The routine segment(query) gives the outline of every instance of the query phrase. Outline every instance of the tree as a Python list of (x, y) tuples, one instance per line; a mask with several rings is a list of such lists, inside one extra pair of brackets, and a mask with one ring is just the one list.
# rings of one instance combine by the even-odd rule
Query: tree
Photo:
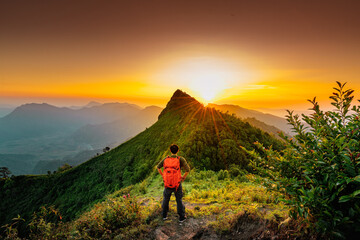
[(255, 157), (250, 164), (252, 168), (260, 174), (267, 177), (271, 184), (277, 184), (277, 189), (284, 192), (288, 197), (288, 203), (292, 205), (292, 214), (294, 218), (301, 217), (311, 222), (315, 223), (316, 229), (323, 237), (340, 238), (350, 238), (360, 233), (360, 119), (360, 106), (352, 106), (353, 90), (344, 88), (345, 84), (338, 83), (335, 91), (331, 97), (335, 111), (321, 111), (316, 98), (308, 101), (312, 104), (312, 114), (308, 115), (303, 114), (301, 120), (299, 115), (294, 115), (292, 111), (288, 111), (287, 119), (296, 134), (293, 139), (283, 136), (287, 143), (287, 148), (281, 152), (277, 152), (270, 149), (265, 149), (261, 144), (257, 145), (265, 152), (266, 157), (262, 158), (254, 151), (247, 151)]
[(3, 178), (8, 178), (11, 173), (11, 171), (6, 167), (0, 167), (0, 177)]
[(67, 164), (65, 164), (58, 168), (58, 172), (66, 171), (67, 170), (72, 168), (72, 166), (66, 163)]
[(108, 152), (110, 149), (110, 147), (105, 147), (103, 150), (104, 153)]

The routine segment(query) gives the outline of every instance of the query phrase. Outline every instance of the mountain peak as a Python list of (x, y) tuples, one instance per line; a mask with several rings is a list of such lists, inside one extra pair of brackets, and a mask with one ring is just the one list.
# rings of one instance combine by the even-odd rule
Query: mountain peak
[(191, 96), (187, 94), (187, 93), (179, 89), (177, 89), (174, 93), (171, 99), (178, 98), (191, 98)]
[(95, 101), (90, 101), (89, 103), (84, 106), (84, 107), (88, 107), (99, 106), (103, 104)]
[(14, 115), (28, 113), (35, 112), (39, 113), (42, 112), (51, 111), (55, 111), (59, 109), (58, 107), (45, 103), (26, 103), (14, 109), (14, 111), (5, 117), (11, 117)]
[(166, 108), (163, 110), (159, 116), (159, 119), (165, 114), (169, 112), (173, 112), (177, 110), (190, 110), (196, 108), (203, 107), (203, 105), (194, 98), (189, 95), (183, 91), (179, 89), (177, 89), (174, 93), (170, 100), (167, 104)]

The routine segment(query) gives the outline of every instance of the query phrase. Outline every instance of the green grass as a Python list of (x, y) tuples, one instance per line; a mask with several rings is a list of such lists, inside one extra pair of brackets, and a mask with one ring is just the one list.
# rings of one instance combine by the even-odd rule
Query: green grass
[[(50, 221), (35, 221), (39, 229), (44, 229), (33, 233), (32, 238), (50, 239), (56, 237), (79, 239), (113, 239), (119, 238), (124, 239), (143, 238), (156, 228), (164, 224), (161, 218), (161, 203), (163, 187), (162, 179), (155, 172), (142, 182), (122, 189), (107, 195), (104, 200), (94, 205), (74, 220), (64, 223), (56, 221), (56, 225)], [(237, 219), (245, 212), (264, 220), (274, 221), (278, 218), (284, 219), (288, 217), (289, 208), (281, 202), (282, 196), (274, 192), (269, 191), (264, 187), (253, 181), (255, 176), (247, 174), (241, 178), (229, 176), (223, 179), (222, 173), (217, 172), (192, 170), (187, 180), (183, 183), (183, 187), (185, 195), (183, 200), (185, 204), (188, 218), (203, 219), (203, 228), (210, 227), (220, 233), (230, 231)], [(176, 204), (174, 194), (170, 202), (170, 215), (176, 215)], [(223, 180), (218, 180), (219, 176)]]

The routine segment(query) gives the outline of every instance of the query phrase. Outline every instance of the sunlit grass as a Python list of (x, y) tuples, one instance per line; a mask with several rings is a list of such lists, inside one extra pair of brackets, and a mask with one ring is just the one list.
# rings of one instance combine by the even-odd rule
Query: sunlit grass
[[(213, 172), (215, 171), (202, 171), (192, 170), (187, 180), (183, 183), (184, 201), (186, 208), (187, 217), (198, 219), (204, 219), (204, 227), (210, 226), (220, 232), (227, 231), (232, 227), (239, 217), (245, 213), (259, 218), (260, 219), (272, 221), (278, 218), (284, 219), (288, 217), (288, 207), (281, 201), (283, 197), (277, 193), (269, 191), (263, 186), (258, 183), (259, 177), (248, 173), (243, 175), (233, 176), (227, 171)], [(161, 219), (161, 204), (163, 188), (162, 179), (160, 175), (153, 174), (152, 176), (137, 184), (118, 191), (108, 196), (107, 200), (94, 206), (91, 210), (85, 213), (78, 219), (74, 221), (76, 227), (82, 223), (84, 218), (97, 222), (101, 225), (101, 218), (107, 210), (109, 212), (109, 203), (124, 202), (124, 197), (128, 194), (132, 196), (138, 207), (136, 227), (132, 223), (117, 233), (126, 238), (129, 237), (129, 228), (132, 236), (139, 236), (156, 227), (165, 224)], [(170, 210), (169, 215), (173, 215), (177, 216), (175, 196), (173, 195), (170, 201)], [(98, 226), (93, 224), (88, 227)]]
[[(235, 176), (225, 170), (217, 172), (211, 171), (200, 171), (193, 169), (183, 184), (184, 200), (187, 217), (201, 220), (204, 228), (210, 227), (221, 233), (232, 230), (241, 215), (248, 214), (262, 221), (275, 221), (275, 219), (287, 219), (289, 208), (281, 201), (283, 197), (277, 193), (269, 191), (265, 187), (258, 183), (261, 179), (257, 176), (246, 173)], [(104, 201), (96, 204), (73, 221), (58, 225), (51, 224), (52, 228), (46, 231), (47, 240), (58, 236), (75, 239), (111, 239), (115, 238), (126, 239), (142, 238), (148, 235), (157, 227), (165, 224), (161, 217), (161, 204), (163, 189), (162, 177), (154, 172), (148, 178), (137, 184), (129, 186), (106, 196)], [(175, 196), (171, 196), (169, 215), (171, 219), (177, 218)], [(43, 238), (42, 232), (33, 236)], [(44, 223), (48, 224), (44, 216)]]
[[(229, 218), (236, 218), (239, 214), (250, 213), (255, 215), (262, 219), (271, 221), (276, 218), (287, 219), (289, 208), (282, 202), (283, 196), (278, 193), (270, 191), (260, 184), (259, 185), (260, 177), (251, 174), (247, 174), (236, 176), (232, 176), (226, 171), (215, 172), (213, 171), (202, 171), (192, 170), (187, 180), (183, 183), (184, 201), (186, 208), (187, 217), (200, 218), (208, 218), (207, 224), (221, 226), (219, 223), (224, 223), (224, 229)], [(132, 193), (138, 195), (143, 201), (147, 201), (147, 205), (154, 204), (161, 204), (163, 187), (161, 176), (154, 176), (154, 177), (134, 186)], [(176, 215), (176, 202), (173, 194), (170, 203), (170, 213)], [(142, 192), (145, 183), (148, 188), (147, 193)]]

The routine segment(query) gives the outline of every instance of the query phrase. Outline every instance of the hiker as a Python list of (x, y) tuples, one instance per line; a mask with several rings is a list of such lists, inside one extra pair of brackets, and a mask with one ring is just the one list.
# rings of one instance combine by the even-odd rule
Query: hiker
[[(179, 216), (179, 222), (182, 222), (186, 220), (185, 211), (185, 207), (182, 201), (183, 194), (181, 182), (185, 180), (190, 170), (190, 168), (185, 158), (178, 156), (179, 148), (175, 143), (169, 147), (172, 155), (165, 158), (159, 163), (157, 167), (158, 171), (162, 176), (164, 181), (165, 188), (163, 194), (163, 200), (162, 205), (163, 213), (162, 211), (163, 220), (167, 220), (167, 214), (169, 210), (169, 203), (171, 195), (174, 191), (175, 195), (177, 204), (177, 212)], [(185, 170), (185, 174), (181, 177), (181, 169)], [(163, 166), (164, 168), (164, 172), (160, 171)]]

